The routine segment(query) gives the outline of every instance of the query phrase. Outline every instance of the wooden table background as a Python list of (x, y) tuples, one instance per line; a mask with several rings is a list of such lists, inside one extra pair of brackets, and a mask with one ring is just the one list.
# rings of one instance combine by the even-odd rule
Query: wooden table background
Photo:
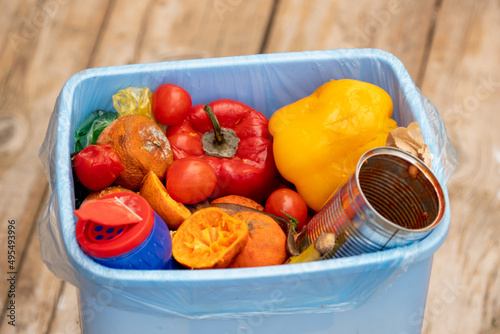
[(0, 285), (1, 333), (80, 333), (76, 289), (52, 275), (41, 261), (38, 238), (38, 219), (47, 198), (48, 187), (42, 166), (37, 157), (57, 95), (68, 78), (75, 73), (89, 67), (262, 53), (345, 48), (381, 48), (394, 54), (404, 63), (417, 85), (437, 106), (446, 124), (449, 135), (459, 155), (461, 165), (448, 184), (452, 211), (451, 228), (446, 242), (435, 255), (423, 329), (423, 333), (500, 333), (500, 221), (500, 136), (498, 129), (500, 122), (500, 0), (254, 0), (191, 0), (187, 1), (65, 0), (0, 0), (0, 88), (0, 217), (1, 273), (7, 273), (7, 225), (9, 220), (16, 220), (17, 312), (16, 327), (8, 326), (5, 314), (8, 286), (3, 274)]

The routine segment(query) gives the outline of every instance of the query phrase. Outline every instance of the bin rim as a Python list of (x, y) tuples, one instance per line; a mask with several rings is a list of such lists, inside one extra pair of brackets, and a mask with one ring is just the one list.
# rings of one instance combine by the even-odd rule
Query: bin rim
[[(450, 214), (448, 192), (442, 176), (437, 175), (444, 191), (446, 202), (446, 210), (442, 222), (424, 239), (407, 246), (352, 257), (307, 263), (251, 268), (225, 269), (212, 269), (200, 271), (186, 270), (126, 270), (109, 268), (96, 263), (78, 247), (74, 230), (76, 222), (74, 212), (74, 203), (66, 203), (72, 197), (73, 182), (71, 168), (69, 161), (72, 149), (70, 146), (72, 134), (69, 127), (61, 124), (70, 124), (73, 97), (80, 84), (86, 80), (109, 75), (122, 75), (153, 72), (164, 70), (174, 70), (182, 64), (182, 69), (250, 65), (254, 64), (313, 61), (318, 60), (340, 61), (346, 58), (360, 60), (364, 58), (374, 59), (388, 66), (395, 74), (413, 112), (417, 113), (420, 126), (429, 126), (429, 120), (426, 115), (420, 92), (400, 60), (390, 53), (379, 49), (336, 49), (334, 50), (306, 51), (184, 60), (152, 63), (90, 68), (73, 75), (62, 88), (58, 110), (60, 120), (57, 126), (56, 161), (63, 161), (66, 156), (69, 163), (56, 165), (56, 194), (59, 205), (58, 215), (64, 243), (70, 261), (79, 274), (105, 285), (117, 280), (130, 286), (148, 286), (152, 283), (177, 282), (184, 284), (219, 284), (224, 285), (229, 277), (235, 283), (242, 280), (265, 278), (269, 281), (282, 281), (284, 275), (312, 275), (319, 277), (326, 275), (342, 275), (360, 272), (370, 268), (385, 266), (390, 267), (396, 265), (404, 268), (404, 260), (411, 264), (429, 258), (444, 242), (448, 233), (450, 221)], [(431, 152), (437, 152), (436, 142), (425, 140)], [(437, 159), (436, 164), (442, 163)]]

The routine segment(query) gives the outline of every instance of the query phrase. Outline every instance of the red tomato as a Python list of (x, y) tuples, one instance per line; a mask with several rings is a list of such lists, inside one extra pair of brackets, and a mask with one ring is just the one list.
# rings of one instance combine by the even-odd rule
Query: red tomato
[(217, 180), (215, 173), (210, 165), (201, 158), (193, 157), (188, 157), (173, 161), (167, 170), (166, 179), (166, 189), (170, 196), (177, 201), (186, 204), (194, 204), (202, 201), (209, 197), (215, 187)]
[(154, 92), (152, 99), (152, 111), (155, 118), (159, 123), (168, 126), (176, 125), (182, 122), (185, 118), (192, 105), (192, 101), (189, 93), (181, 87), (173, 84), (168, 83), (160, 86)]
[(119, 156), (111, 149), (111, 145), (90, 145), (74, 156), (74, 169), (77, 176), (81, 183), (87, 188), (93, 191), (99, 191), (111, 185), (123, 170)]
[(308, 212), (307, 204), (299, 194), (293, 190), (286, 188), (280, 188), (271, 193), (267, 200), (265, 207), (265, 211), (269, 213), (288, 218), (285, 213), (298, 220), (297, 231), (301, 232), (306, 223)]

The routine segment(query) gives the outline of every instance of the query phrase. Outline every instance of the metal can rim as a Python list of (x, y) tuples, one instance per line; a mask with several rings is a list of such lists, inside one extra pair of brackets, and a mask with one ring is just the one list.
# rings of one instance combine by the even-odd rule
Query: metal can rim
[[(431, 169), (421, 160), (417, 157), (407, 152), (395, 147), (383, 146), (385, 147), (376, 147), (365, 152), (358, 161), (355, 172), (355, 181), (360, 193), (360, 195), (366, 204), (377, 216), (378, 221), (388, 225), (392, 229), (396, 229), (408, 233), (420, 234), (429, 232), (435, 228), (442, 219), (445, 213), (445, 197), (444, 192), (437, 178)], [(378, 155), (386, 155), (398, 157), (408, 162), (417, 168), (433, 186), (438, 200), (438, 212), (435, 218), (431, 223), (424, 227), (419, 229), (413, 229), (404, 227), (397, 224), (382, 216), (372, 205), (368, 200), (363, 192), (359, 179), (359, 174), (363, 165), (368, 159)]]

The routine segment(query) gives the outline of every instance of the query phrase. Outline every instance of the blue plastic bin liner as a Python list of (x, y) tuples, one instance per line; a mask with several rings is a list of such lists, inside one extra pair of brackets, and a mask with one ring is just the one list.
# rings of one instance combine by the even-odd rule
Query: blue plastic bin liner
[[(55, 275), (93, 296), (112, 296), (109, 304), (124, 310), (160, 315), (171, 315), (196, 319), (216, 319), (241, 317), (256, 314), (299, 314), (350, 310), (362, 304), (378, 291), (386, 287), (415, 263), (431, 256), (445, 240), (450, 224), (449, 202), (446, 183), (458, 164), (456, 153), (446, 134), (442, 119), (430, 101), (422, 96), (401, 62), (391, 54), (375, 49), (352, 49), (257, 55), (182, 61), (88, 69), (75, 75), (65, 84), (56, 103), (45, 138), (40, 150), (40, 157), (44, 164), (51, 192), (50, 197), (40, 220), (40, 244), (43, 261)], [(433, 169), (445, 192), (447, 204), (445, 217), (438, 227), (425, 239), (408, 246), (354, 257), (290, 265), (241, 269), (187, 270), (157, 270), (149, 271), (112, 269), (97, 264), (79, 248), (75, 235), (74, 197), (70, 157), (74, 144), (75, 129), (91, 111), (98, 109), (112, 110), (112, 96), (119, 90), (130, 86), (148, 87), (153, 91), (161, 84), (169, 82), (183, 86), (192, 96), (193, 104), (206, 103), (219, 98), (231, 98), (245, 103), (268, 116), (281, 107), (311, 94), (317, 87), (331, 79), (349, 78), (370, 82), (383, 88), (391, 95), (394, 105), (393, 117), (401, 127), (417, 120), (432, 154)]]

